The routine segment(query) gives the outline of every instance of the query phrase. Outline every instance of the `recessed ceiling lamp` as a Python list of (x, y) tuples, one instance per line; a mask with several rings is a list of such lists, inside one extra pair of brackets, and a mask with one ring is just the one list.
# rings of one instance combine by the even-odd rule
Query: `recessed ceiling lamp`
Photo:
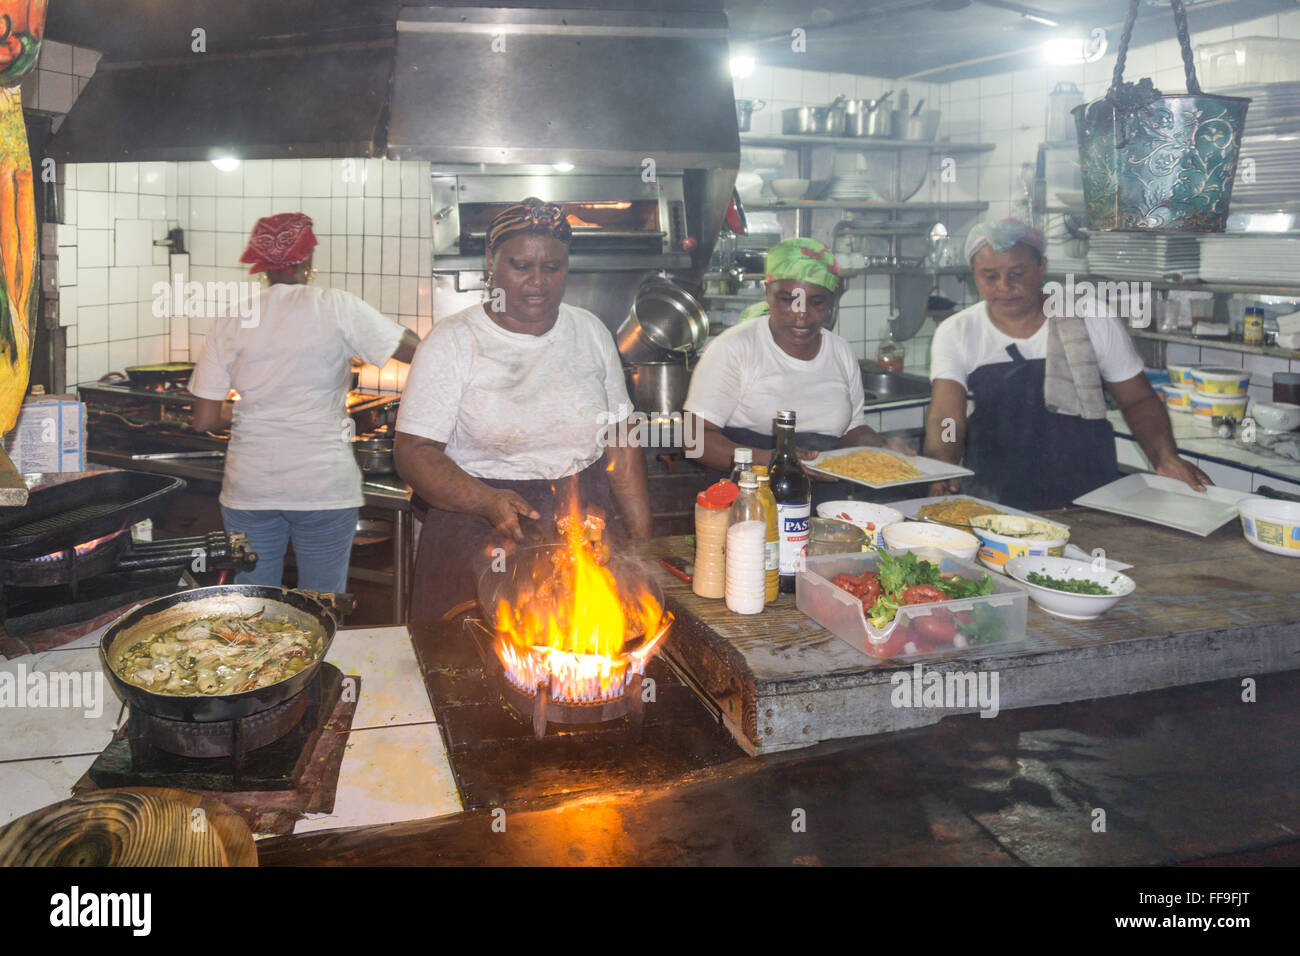
[(752, 75), (756, 65), (755, 57), (747, 49), (739, 49), (730, 57), (730, 71), (733, 79), (743, 79)]
[(219, 170), (223, 172), (232, 172), (240, 167), (240, 160), (235, 157), (226, 155), (211, 159), (211, 163)]

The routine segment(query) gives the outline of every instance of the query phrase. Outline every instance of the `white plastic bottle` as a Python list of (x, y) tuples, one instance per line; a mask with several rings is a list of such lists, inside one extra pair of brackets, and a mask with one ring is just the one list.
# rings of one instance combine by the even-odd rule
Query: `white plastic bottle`
[(752, 471), (747, 470), (742, 473), (740, 484), (740, 495), (732, 506), (730, 525), (727, 532), (725, 584), (725, 599), (728, 609), (735, 613), (756, 614), (762, 611), (766, 602), (766, 513), (757, 492), (758, 484)]

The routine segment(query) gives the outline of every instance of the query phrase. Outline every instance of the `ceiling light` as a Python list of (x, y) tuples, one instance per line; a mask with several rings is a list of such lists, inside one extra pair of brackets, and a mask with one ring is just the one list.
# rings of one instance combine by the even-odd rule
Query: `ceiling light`
[(752, 75), (754, 71), (756, 64), (755, 58), (751, 55), (746, 53), (741, 53), (731, 57), (730, 62), (730, 68), (733, 79), (743, 79)]
[(558, 172), (566, 173), (572, 171), (574, 167), (573, 163), (562, 162), (560, 163), (553, 164), (553, 168)]
[(223, 172), (232, 172), (240, 167), (240, 160), (232, 156), (221, 156), (211, 160), (212, 164), (219, 170)]
[(1051, 27), (1055, 27), (1060, 25), (1058, 21), (1052, 19), (1042, 15), (1031, 12), (1027, 10), (1022, 13), (1022, 17), (1027, 20)]
[(1063, 36), (1050, 39), (1044, 43), (1044, 61), (1054, 65), (1071, 65), (1096, 62), (1103, 58), (1107, 49), (1106, 31), (1099, 29), (1093, 31), (1088, 37), (1076, 36)]

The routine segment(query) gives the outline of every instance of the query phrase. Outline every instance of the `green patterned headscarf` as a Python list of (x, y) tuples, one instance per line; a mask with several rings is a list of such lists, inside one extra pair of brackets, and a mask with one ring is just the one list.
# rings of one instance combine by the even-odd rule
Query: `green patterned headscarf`
[[(765, 261), (765, 277), (768, 281), (792, 279), (822, 286), (833, 292), (838, 287), (839, 273), (833, 254), (829, 248), (813, 238), (796, 237), (779, 242), (770, 248)], [(738, 321), (742, 322), (768, 315), (769, 309), (766, 300), (752, 304), (743, 311)]]
[(817, 240), (804, 237), (795, 237), (780, 242), (770, 248), (765, 261), (766, 280), (798, 280), (822, 286), (833, 292), (837, 289), (839, 272), (834, 256), (829, 248)]

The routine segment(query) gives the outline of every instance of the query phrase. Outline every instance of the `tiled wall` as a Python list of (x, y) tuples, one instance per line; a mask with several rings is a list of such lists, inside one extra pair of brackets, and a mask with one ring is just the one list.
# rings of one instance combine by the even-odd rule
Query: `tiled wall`
[[(37, 67), (22, 83), (22, 100), (24, 109), (63, 115), (69, 112), (73, 103), (95, 70), (101, 56), (97, 51), (47, 40), (42, 45)], [(56, 119), (55, 126), (56, 131), (60, 120)]]
[[(207, 162), (87, 164), (66, 167), (65, 226), (60, 231), (61, 322), (69, 327), (68, 381), (91, 382), (109, 371), (154, 361), (196, 359), (212, 318), (155, 316), (153, 285), (179, 273), (181, 281), (222, 282), (249, 280), (247, 267), (238, 262), (255, 219), (278, 212), (302, 211), (312, 218), (319, 243), (313, 257), (317, 284), (346, 289), (423, 336), (431, 326), (429, 180), (427, 164), (358, 159), (249, 161), (226, 173)], [(391, 361), (382, 371), (369, 366), (362, 374), (362, 388), (398, 391), (404, 381), (405, 367)], [(183, 229), (188, 256), (168, 257), (168, 249), (152, 245), (177, 224)]]

